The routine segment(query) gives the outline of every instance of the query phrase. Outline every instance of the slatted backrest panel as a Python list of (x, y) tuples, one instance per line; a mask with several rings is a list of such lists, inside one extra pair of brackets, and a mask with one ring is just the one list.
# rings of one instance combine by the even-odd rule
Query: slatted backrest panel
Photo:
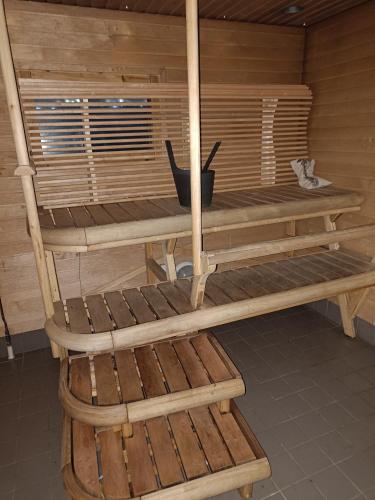
[[(189, 168), (189, 132), (187, 88), (185, 84), (82, 82), (20, 79), (20, 90), (32, 159), (37, 172), (35, 179), (38, 204), (47, 207), (71, 206), (175, 195), (175, 189), (164, 142), (167, 138), (172, 141), (178, 165), (182, 168)], [(221, 140), (222, 144), (212, 165), (216, 172), (215, 191), (238, 190), (276, 184), (295, 183), (295, 178), (289, 163), (293, 159), (307, 156), (307, 120), (311, 105), (311, 91), (304, 85), (215, 85), (203, 85), (201, 94), (202, 148), (202, 162), (206, 159), (214, 142)]]

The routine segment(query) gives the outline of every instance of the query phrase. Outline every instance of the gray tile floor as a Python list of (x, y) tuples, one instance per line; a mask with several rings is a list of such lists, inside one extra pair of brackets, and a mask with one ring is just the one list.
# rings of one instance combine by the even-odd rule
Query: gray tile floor
[[(239, 405), (269, 456), (273, 473), (272, 478), (254, 486), (254, 499), (291, 500), (349, 500), (360, 499), (375, 500), (375, 348), (356, 340), (345, 338), (342, 331), (317, 313), (302, 307), (217, 328), (217, 336), (243, 374), (247, 389), (246, 395), (238, 400)], [(14, 362), (0, 361), (0, 500), (61, 500), (65, 498), (59, 471), (61, 412), (57, 398), (58, 363), (52, 359), (46, 349), (19, 356)], [(229, 500), (239, 498), (235, 492), (217, 496), (215, 500)]]

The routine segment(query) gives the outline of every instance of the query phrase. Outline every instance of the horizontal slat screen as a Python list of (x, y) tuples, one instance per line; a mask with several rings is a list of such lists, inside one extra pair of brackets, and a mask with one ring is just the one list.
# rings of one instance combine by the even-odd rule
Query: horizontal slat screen
[[(32, 159), (37, 172), (35, 179), (38, 203), (45, 207), (71, 206), (175, 195), (175, 188), (164, 141), (171, 139), (178, 166), (182, 168), (189, 168), (189, 132), (187, 87), (183, 84), (155, 84), (59, 81), (20, 79), (20, 90)], [(238, 190), (276, 184), (286, 184), (296, 182), (289, 161), (307, 155), (307, 121), (311, 105), (311, 91), (304, 85), (203, 85), (201, 94), (202, 162), (206, 159), (214, 143), (221, 140), (221, 146), (212, 164), (216, 172), (215, 191)]]

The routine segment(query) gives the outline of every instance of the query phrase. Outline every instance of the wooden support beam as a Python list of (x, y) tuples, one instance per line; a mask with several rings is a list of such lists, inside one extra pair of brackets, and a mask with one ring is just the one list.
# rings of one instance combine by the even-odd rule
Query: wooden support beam
[(202, 232), (201, 209), (201, 162), (200, 145), (201, 141), (200, 134), (200, 91), (199, 68), (199, 43), (198, 20), (198, 0), (186, 0), (186, 17), (187, 51), (188, 87), (189, 103), (189, 123), (190, 145), (190, 165), (191, 197), (192, 235), (192, 251), (194, 275), (199, 277), (201, 271)]
[[(54, 315), (54, 310), (52, 296), (44, 250), (39, 221), (36, 201), (32, 178), (33, 170), (30, 165), (29, 157), (21, 111), (16, 78), (12, 57), (3, 0), (0, 0), (0, 61), (13, 135), (16, 151), (18, 166), (15, 173), (21, 177), (22, 186), (25, 199), (30, 234), (32, 242), (36, 263), (37, 270), (46, 317), (50, 318)], [(59, 350), (56, 346), (52, 344), (52, 350), (55, 357), (59, 357)]]
[(353, 317), (350, 313), (349, 306), (349, 293), (345, 293), (338, 295), (338, 299), (340, 310), (342, 320), (342, 324), (345, 334), (353, 339), (356, 335), (353, 319)]
[(155, 276), (149, 266), (149, 261), (153, 260), (153, 246), (152, 242), (146, 242), (145, 245), (145, 256), (146, 274), (147, 284), (151, 284), (155, 283)]
[(166, 267), (166, 273), (168, 281), (173, 281), (177, 279), (175, 263), (174, 252), (177, 240), (175, 239), (170, 239), (162, 242), (162, 249), (165, 263)]
[(214, 252), (204, 252), (202, 258), (203, 265), (215, 265), (223, 263), (269, 255), (273, 255), (293, 250), (297, 250), (334, 243), (338, 241), (345, 241), (367, 237), (375, 235), (375, 224), (361, 226), (340, 230), (319, 233), (307, 235), (296, 236), (292, 238), (286, 238), (251, 244), (230, 249), (218, 250)]
[(152, 258), (147, 260), (147, 269), (151, 272), (161, 281), (167, 281), (167, 275), (166, 271), (162, 268), (158, 262)]

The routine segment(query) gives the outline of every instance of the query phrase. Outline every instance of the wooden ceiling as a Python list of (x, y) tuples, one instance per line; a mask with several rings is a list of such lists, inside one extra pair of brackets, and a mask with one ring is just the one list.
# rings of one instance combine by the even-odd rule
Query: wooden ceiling
[[(370, 0), (200, 0), (199, 5), (200, 17), (211, 19), (226, 19), (226, 20), (290, 26), (308, 26), (328, 18)], [(170, 15), (183, 16), (185, 8), (185, 0), (40, 0), (55, 3), (118, 10), (126, 10), (136, 12)], [(294, 14), (289, 14), (284, 11), (289, 6), (299, 6), (303, 8), (301, 12)]]

